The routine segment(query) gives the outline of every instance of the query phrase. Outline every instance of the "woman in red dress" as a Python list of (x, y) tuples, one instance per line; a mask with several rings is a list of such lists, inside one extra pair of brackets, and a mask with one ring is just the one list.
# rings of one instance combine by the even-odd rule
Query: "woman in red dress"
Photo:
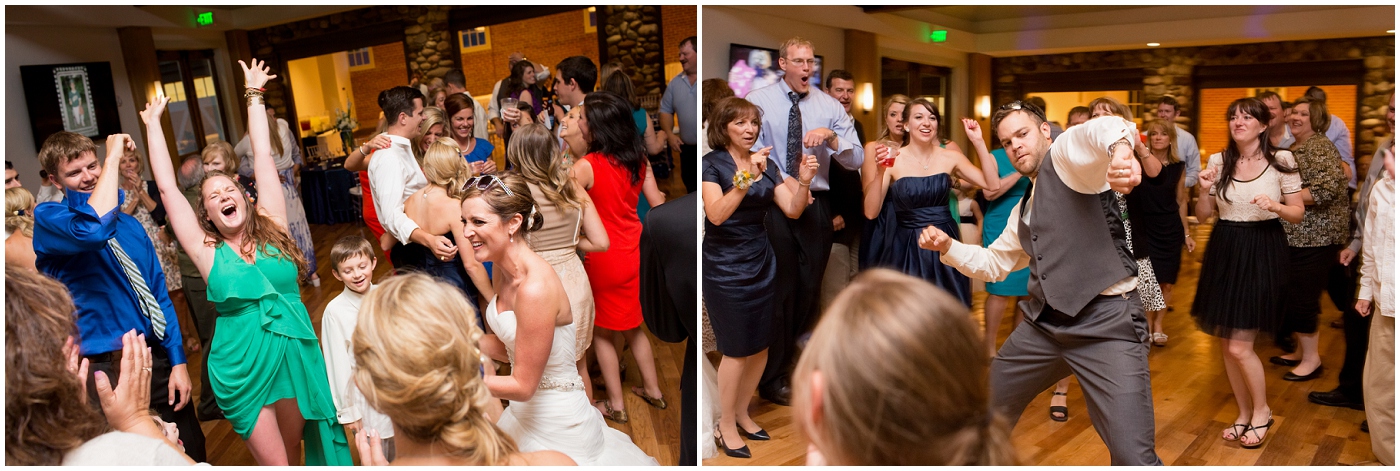
[(666, 405), (657, 381), (652, 351), (646, 333), (640, 328), (643, 321), (639, 296), (639, 239), (643, 229), (635, 208), (644, 183), (652, 178), (641, 139), (636, 133), (630, 106), (622, 97), (606, 91), (588, 94), (581, 110), (572, 110), (562, 123), (561, 135), (573, 150), (584, 144), (588, 152), (573, 165), (574, 177), (592, 198), (606, 230), (610, 245), (607, 251), (588, 254), (583, 263), (592, 286), (596, 308), (594, 347), (609, 397), (597, 405), (605, 417), (620, 423), (627, 421), (621, 386), (617, 343), (623, 336), (631, 346), (642, 376), (643, 388), (633, 387), (632, 391), (653, 406), (664, 409)]

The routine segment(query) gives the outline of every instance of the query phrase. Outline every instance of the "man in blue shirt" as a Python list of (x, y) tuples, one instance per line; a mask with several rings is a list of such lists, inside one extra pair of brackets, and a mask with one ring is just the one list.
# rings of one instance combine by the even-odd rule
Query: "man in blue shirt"
[[(692, 36), (683, 39), (678, 48), (678, 59), (684, 69), (668, 85), (660, 105), (660, 125), (671, 147), (680, 150), (681, 174), (688, 194), (695, 191), (696, 179), (695, 172), (698, 160), (696, 111), (698, 103), (696, 89), (697, 76), (696, 37)], [(674, 120), (679, 120), (679, 136), (671, 132)]]
[(819, 306), (821, 283), (833, 242), (833, 214), (828, 200), (829, 176), (834, 161), (849, 170), (858, 170), (863, 160), (863, 149), (859, 145), (852, 119), (837, 100), (819, 90), (812, 94), (808, 81), (816, 64), (812, 43), (800, 38), (791, 38), (780, 47), (779, 67), (785, 72), (781, 81), (750, 92), (745, 98), (764, 111), (760, 132), (753, 149), (772, 147), (770, 159), (783, 178), (796, 174), (796, 165), (807, 155), (815, 155), (820, 166), (810, 188), (814, 200), (798, 219), (788, 219), (775, 204), (768, 217), (768, 234), (779, 266), (773, 336), (768, 360), (759, 389), (760, 395), (771, 402), (787, 406), (790, 392), (789, 377), (795, 358), (797, 338), (813, 326)]
[(152, 244), (138, 220), (118, 210), (125, 194), (118, 189), (120, 160), (126, 148), (135, 148), (129, 134), (115, 134), (107, 137), (105, 165), (97, 160), (95, 143), (83, 135), (64, 131), (46, 138), (38, 157), (53, 182), (65, 191), (65, 201), (38, 204), (35, 211), (35, 240), (36, 266), (41, 272), (63, 283), (70, 291), (75, 304), (81, 354), (89, 361), (88, 391), (90, 404), (98, 404), (92, 374), (102, 370), (114, 383), (118, 380), (122, 334), (133, 330), (144, 335), (153, 355), (150, 406), (166, 421), (178, 424), (188, 455), (196, 461), (206, 461), (204, 436), (192, 407), (188, 407), (191, 387), (177, 314), (167, 293), (166, 278)]

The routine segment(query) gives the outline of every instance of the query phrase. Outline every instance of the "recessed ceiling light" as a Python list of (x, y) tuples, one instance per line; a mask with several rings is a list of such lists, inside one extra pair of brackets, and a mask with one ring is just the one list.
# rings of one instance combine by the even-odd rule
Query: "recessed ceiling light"
[(1152, 47), (1156, 47), (1160, 46), (1160, 43), (1152, 42), (1151, 43), (1147, 43), (1147, 46)]

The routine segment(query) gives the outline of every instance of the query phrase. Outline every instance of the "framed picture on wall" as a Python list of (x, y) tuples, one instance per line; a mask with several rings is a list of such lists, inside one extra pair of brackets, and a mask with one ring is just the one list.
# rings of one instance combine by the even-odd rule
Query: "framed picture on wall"
[[(779, 52), (775, 49), (735, 44), (730, 45), (728, 84), (738, 97), (745, 97), (750, 91), (773, 84), (782, 79), (784, 72), (778, 67)], [(812, 87), (818, 88), (822, 86), (823, 75), (822, 56), (817, 55), (809, 82)]]
[(20, 71), (36, 147), (51, 135), (60, 131), (70, 131), (98, 140), (103, 139), (108, 135), (121, 132), (110, 62), (86, 63), (20, 66)]

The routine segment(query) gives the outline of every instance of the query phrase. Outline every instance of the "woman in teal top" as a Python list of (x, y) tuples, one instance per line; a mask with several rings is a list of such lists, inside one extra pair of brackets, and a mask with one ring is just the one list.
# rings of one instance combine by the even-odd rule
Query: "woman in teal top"
[(140, 114), (147, 126), (152, 169), (177, 238), (209, 284), (208, 297), (218, 310), (217, 331), (206, 365), (217, 403), (260, 465), (300, 465), (304, 439), (305, 465), (353, 465), (344, 431), (338, 423), (320, 346), (299, 293), (298, 279), (308, 263), (289, 235), (285, 208), (270, 150), (271, 146), (260, 88), (271, 78), (262, 62), (254, 60), (251, 67), (242, 63), (249, 97), (248, 111), (254, 173), (262, 197), (253, 208), (240, 185), (228, 174), (211, 171), (200, 184), (200, 205), (196, 210), (180, 193), (159, 120), (169, 98), (159, 97)]
[[(1004, 230), (1013, 209), (1022, 199), (1030, 185), (1030, 179), (1019, 175), (1009, 159), (1005, 150), (1000, 148), (990, 152), (998, 164), (999, 174), (1003, 180), (1001, 187), (1004, 191), (983, 191), (984, 195), (989, 201), (984, 213), (982, 234), (983, 246), (988, 246), (998, 238)], [(1009, 274), (1003, 281), (986, 283), (987, 298), (984, 307), (986, 322), (984, 337), (989, 352), (994, 353), (996, 344), (996, 333), (1007, 305), (1015, 302), (1016, 298), (1027, 295), (1028, 267)], [(1008, 181), (1010, 175), (1017, 175), (1013, 183)]]

